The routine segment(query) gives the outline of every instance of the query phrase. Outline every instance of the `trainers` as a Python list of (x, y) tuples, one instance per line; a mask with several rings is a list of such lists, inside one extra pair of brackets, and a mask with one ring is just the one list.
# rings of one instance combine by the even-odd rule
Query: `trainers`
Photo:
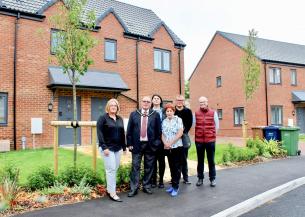
[(174, 187), (171, 193), (171, 196), (174, 197), (178, 196), (179, 188), (178, 189), (174, 189)]
[(167, 189), (166, 190), (167, 193), (173, 193), (171, 192), (175, 189), (173, 187), (171, 187)]
[(212, 187), (216, 187), (216, 183), (215, 179), (210, 181), (210, 186)]
[(196, 184), (196, 186), (201, 186), (203, 183), (203, 179), (201, 179), (199, 178)]
[(184, 185), (185, 184), (189, 184), (187, 185), (191, 184), (191, 182), (187, 180), (183, 180)]

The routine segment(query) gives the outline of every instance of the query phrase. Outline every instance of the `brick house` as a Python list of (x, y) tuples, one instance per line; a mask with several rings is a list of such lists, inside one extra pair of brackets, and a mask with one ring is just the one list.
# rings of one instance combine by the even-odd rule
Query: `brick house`
[(292, 119), (294, 124), (301, 128), (301, 133), (305, 133), (305, 46), (271, 40), (256, 38), (256, 55), (261, 67), (260, 85), (253, 98), (246, 103), (243, 90), (243, 77), (241, 59), (244, 54), (244, 48), (248, 40), (248, 36), (234, 34), (217, 31), (211, 41), (192, 74), (190, 78), (190, 93), (191, 105), (193, 109), (198, 107), (198, 98), (203, 95), (209, 97), (209, 105), (218, 112), (220, 119), (220, 129), (219, 134), (226, 136), (242, 136), (241, 125), (246, 111), (246, 118), (249, 124), (249, 133), (251, 133), (251, 128), (255, 126), (278, 125), (288, 126), (288, 119)]
[[(136, 108), (142, 96), (157, 93), (161, 94), (164, 99), (170, 101), (178, 94), (184, 92), (184, 42), (151, 10), (112, 0), (88, 0), (85, 11), (95, 10), (97, 30), (91, 33), (100, 42), (91, 52), (94, 62), (84, 77), (81, 78), (77, 88), (79, 119), (84, 121), (97, 120), (98, 116), (103, 113), (107, 99), (114, 97), (118, 99), (121, 104), (121, 114), (124, 118), (128, 118), (130, 112)], [(51, 145), (53, 141), (53, 132), (49, 121), (56, 120), (72, 120), (72, 95), (71, 86), (61, 68), (55, 64), (54, 48), (57, 44), (56, 31), (48, 19), (57, 12), (63, 1), (47, 0), (0, 0), (0, 141), (9, 140), (12, 149), (21, 149), (21, 138), (25, 139), (28, 147), (33, 147), (32, 118), (38, 118), (38, 125), (42, 121), (42, 133), (35, 135), (35, 143), (37, 147), (46, 147)], [(59, 139), (60, 144), (72, 144), (72, 129), (66, 128), (60, 128)], [(79, 132), (79, 144), (91, 144), (91, 129), (82, 127)]]

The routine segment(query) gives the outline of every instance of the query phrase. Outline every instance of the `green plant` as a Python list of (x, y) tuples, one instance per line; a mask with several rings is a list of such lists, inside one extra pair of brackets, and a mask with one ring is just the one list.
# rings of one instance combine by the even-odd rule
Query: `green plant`
[(230, 162), (234, 162), (247, 161), (254, 159), (257, 155), (257, 150), (253, 148), (253, 149), (247, 147), (243, 148), (236, 147), (231, 144), (228, 144), (228, 148), (223, 152), (222, 159), (223, 163), (226, 164)]
[(8, 179), (13, 180), (18, 184), (19, 180), (19, 175), (20, 171), (18, 167), (17, 169), (14, 165), (11, 164), (7, 164), (7, 166), (6, 164), (1, 172), (0, 178), (0, 182), (1, 184), (4, 178)]
[(56, 178), (54, 175), (53, 170), (50, 169), (50, 168), (43, 166), (45, 167), (41, 167), (36, 171), (29, 176), (28, 179), (27, 187), (33, 190), (48, 188), (54, 185)]
[(100, 176), (91, 169), (86, 167), (68, 167), (60, 174), (59, 179), (61, 182), (66, 184), (70, 187), (74, 186), (75, 185), (79, 185), (82, 179), (85, 177), (85, 183), (89, 185), (90, 186), (95, 186), (98, 184), (103, 184), (104, 182)]
[(267, 149), (267, 150), (271, 156), (279, 157), (284, 156), (286, 156), (287, 155), (287, 151), (282, 148), (282, 143), (274, 140), (268, 140), (270, 141), (264, 140), (265, 145), (266, 143)]
[(131, 165), (132, 164), (127, 164), (129, 165), (120, 165), (119, 169), (118, 167), (117, 176), (117, 183), (118, 185), (125, 184), (129, 183), (130, 181)]
[(48, 188), (45, 188), (40, 192), (45, 195), (50, 195), (63, 194), (65, 190), (67, 187), (67, 185), (65, 184), (63, 184), (57, 181), (55, 181), (54, 185)]
[(89, 198), (91, 193), (92, 189), (87, 183), (86, 185), (86, 176), (84, 176), (81, 180), (79, 184), (80, 185), (74, 185), (71, 189), (71, 193), (76, 194), (80, 194), (85, 198)]
[(0, 198), (3, 203), (4, 203), (4, 207), (8, 206), (10, 209), (14, 204), (15, 200), (19, 197), (20, 190), (20, 186), (19, 188), (17, 181), (18, 174), (16, 178), (15, 176), (15, 179), (10, 179), (12, 178), (8, 176), (4, 176), (1, 185)]

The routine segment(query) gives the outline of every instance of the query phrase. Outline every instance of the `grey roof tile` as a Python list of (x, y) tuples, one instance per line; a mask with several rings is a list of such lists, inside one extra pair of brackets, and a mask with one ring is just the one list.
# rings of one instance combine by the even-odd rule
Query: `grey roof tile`
[[(294, 44), (290, 43), (271, 40), (259, 38), (256, 38), (255, 42), (256, 48), (256, 55), (259, 59), (268, 61), (288, 63), (305, 65), (305, 45)], [(245, 48), (248, 40), (248, 36), (240, 35), (218, 31), (216, 32), (229, 40), (241, 48)]]
[[(169, 33), (175, 44), (185, 46), (185, 43), (167, 26), (164, 23), (152, 10), (143, 8), (136, 6), (113, 0), (88, 0), (83, 17), (84, 21), (85, 21), (86, 14), (90, 11), (94, 11), (97, 18), (97, 24), (106, 16), (110, 13), (114, 14), (122, 25), (126, 33), (134, 34), (135, 35), (153, 38), (153, 34), (159, 27), (163, 25)], [(50, 6), (56, 2), (56, 0), (0, 0), (7, 8), (35, 14), (41, 14)]]
[(305, 91), (303, 90), (299, 90), (301, 91), (292, 91), (292, 102), (305, 102)]

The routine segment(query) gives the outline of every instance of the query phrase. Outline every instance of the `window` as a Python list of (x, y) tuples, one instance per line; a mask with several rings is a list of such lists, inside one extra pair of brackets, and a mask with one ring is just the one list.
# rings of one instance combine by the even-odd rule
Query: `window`
[(222, 116), (223, 112), (222, 114), (222, 109), (217, 109), (217, 113), (219, 120), (222, 120), (223, 114)]
[(281, 84), (281, 69), (279, 68), (270, 68), (269, 71), (269, 83), (272, 84)]
[(296, 86), (297, 84), (297, 73), (295, 69), (291, 69), (290, 74), (291, 72), (291, 84), (292, 86)]
[(0, 93), (0, 125), (6, 125), (7, 123), (7, 114), (8, 106), (7, 93)]
[(242, 107), (237, 107), (239, 108), (235, 108), (233, 109), (234, 113), (234, 125), (237, 126), (242, 125), (242, 123), (244, 119), (244, 108)]
[(51, 54), (56, 54), (56, 51), (60, 42), (59, 31), (59, 30), (52, 29), (51, 32)]
[(222, 85), (222, 81), (221, 76), (217, 76), (219, 77), (216, 77), (216, 87), (221, 87)]
[(283, 121), (282, 123), (283, 117), (283, 106), (271, 106), (271, 124), (274, 125), (282, 125)]
[(158, 49), (154, 49), (154, 68), (155, 70), (166, 71), (170, 71), (170, 67), (171, 61), (170, 62), (171, 56), (171, 52), (166, 50)]
[(105, 42), (104, 46), (105, 44), (104, 55), (104, 60), (107, 61), (114, 61), (114, 63), (117, 59), (117, 42), (116, 40), (106, 39), (105, 38)]

